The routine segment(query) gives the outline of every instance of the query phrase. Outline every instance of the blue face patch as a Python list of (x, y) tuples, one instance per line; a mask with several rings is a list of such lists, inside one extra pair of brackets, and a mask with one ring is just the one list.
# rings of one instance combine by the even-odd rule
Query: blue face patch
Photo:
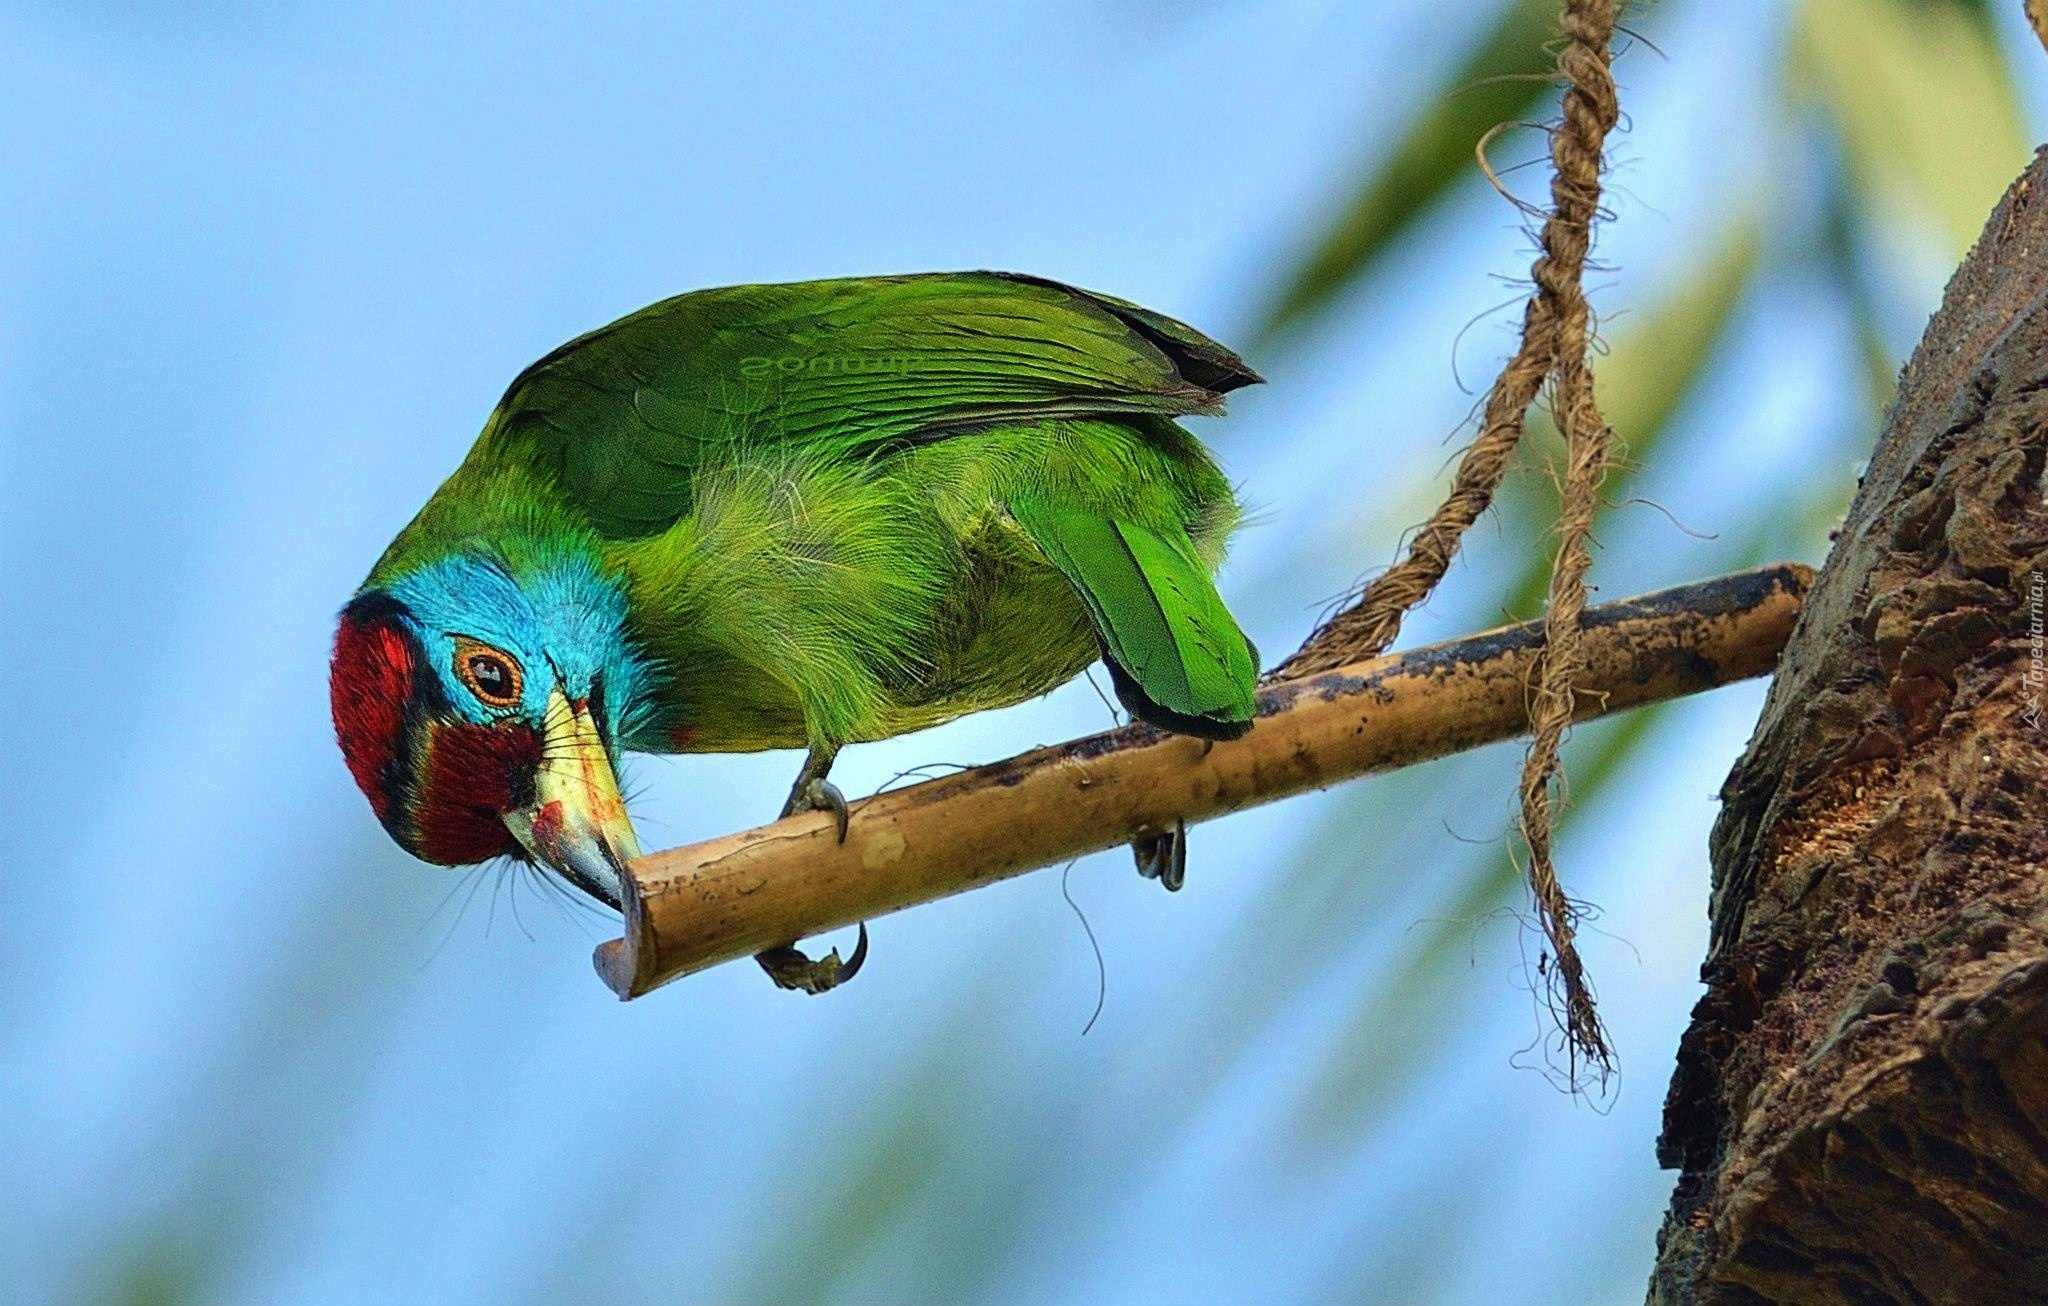
[[(558, 684), (571, 700), (594, 698), (602, 708), (605, 737), (616, 742), (623, 734), (626, 716), (645, 700), (651, 678), (647, 664), (625, 639), (625, 598), (622, 586), (583, 554), (568, 554), (545, 562), (519, 579), (503, 563), (481, 554), (460, 554), (436, 561), (389, 584), (385, 590), (409, 611), (413, 629), (449, 703), (460, 718), (480, 726), (513, 716), (540, 726), (550, 693)], [(517, 705), (494, 706), (479, 698), (457, 671), (457, 661), (474, 642), (490, 646), (518, 661), (522, 684)]]

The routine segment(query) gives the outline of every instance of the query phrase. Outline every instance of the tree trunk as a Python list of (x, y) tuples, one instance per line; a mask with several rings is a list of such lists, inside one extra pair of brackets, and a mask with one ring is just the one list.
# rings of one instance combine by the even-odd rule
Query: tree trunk
[(1787, 649), (1751, 745), (1727, 782), (1713, 839), (1712, 937), (1700, 999), (1669, 1092), (1659, 1159), (1680, 1171), (1649, 1299), (1671, 1305), (2048, 1302), (2048, 739), (2042, 715), (2043, 572), (2048, 570), (2048, 151), (2014, 184), (1956, 276), (1913, 358), (1861, 486)]

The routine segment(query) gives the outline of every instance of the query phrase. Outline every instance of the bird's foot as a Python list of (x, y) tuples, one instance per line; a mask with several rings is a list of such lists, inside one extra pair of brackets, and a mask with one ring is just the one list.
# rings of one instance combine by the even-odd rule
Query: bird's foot
[(829, 811), (834, 814), (839, 842), (844, 843), (847, 837), (850, 817), (847, 802), (839, 787), (820, 777), (799, 780), (782, 812), (783, 817), (811, 811)]
[(1176, 821), (1169, 830), (1144, 832), (1131, 843), (1139, 873), (1146, 878), (1157, 879), (1169, 891), (1178, 891), (1184, 883), (1186, 867), (1186, 829), (1184, 821)]
[(868, 951), (868, 933), (864, 923), (859, 926), (858, 940), (850, 957), (843, 963), (836, 948), (821, 958), (813, 960), (792, 944), (769, 949), (757, 954), (755, 959), (779, 988), (814, 994), (824, 993), (848, 981), (861, 969)]
[[(791, 943), (756, 954), (756, 960), (779, 988), (815, 994), (824, 993), (850, 980), (862, 967), (869, 947), (868, 933), (863, 922), (852, 955), (843, 963), (836, 948), (824, 957), (813, 960)], [(849, 828), (849, 808), (841, 791), (808, 765), (805, 774), (799, 777), (781, 814), (785, 817), (809, 811), (829, 811), (834, 815), (838, 840), (844, 844)]]

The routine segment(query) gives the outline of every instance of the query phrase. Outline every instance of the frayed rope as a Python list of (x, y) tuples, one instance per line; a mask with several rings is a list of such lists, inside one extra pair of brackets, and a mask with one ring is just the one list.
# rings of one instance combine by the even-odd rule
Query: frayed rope
[(1582, 666), (1581, 634), (1592, 527), (1608, 462), (1610, 431), (1597, 406), (1588, 356), (1593, 327), (1582, 283), (1600, 205), (1604, 142), (1620, 113), (1610, 66), (1617, 11), (1616, 0), (1565, 0), (1557, 68), (1565, 87), (1560, 123), (1550, 133), (1553, 182), (1531, 275), (1537, 289), (1524, 308), (1521, 341), (1485, 397), (1478, 435), (1459, 460), (1447, 498), (1413, 537), (1403, 558), (1364, 587), (1355, 603), (1333, 617), (1273, 673), (1276, 679), (1307, 675), (1381, 653), (1394, 641), (1404, 617), (1441, 582), (1464, 534), (1489, 507), (1526, 429), (1527, 411), (1550, 381), (1553, 418), (1566, 444), (1558, 536), (1545, 617), (1546, 642), (1530, 705), (1532, 736), (1519, 789), (1521, 834), (1528, 850), (1527, 873), (1554, 965), (1540, 969), (1553, 986), (1550, 1006), (1566, 1041), (1569, 1079), (1576, 1085), (1582, 1064), (1608, 1074), (1614, 1060), (1575, 942), (1579, 911), (1563, 892), (1553, 863), (1552, 844), (1559, 803), (1559, 749), (1573, 713), (1573, 684)]

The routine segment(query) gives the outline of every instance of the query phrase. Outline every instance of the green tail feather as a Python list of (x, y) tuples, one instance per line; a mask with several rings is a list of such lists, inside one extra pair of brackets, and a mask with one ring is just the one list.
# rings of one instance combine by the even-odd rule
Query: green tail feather
[(1231, 739), (1246, 733), (1255, 714), (1256, 658), (1183, 530), (1169, 534), (1067, 507), (1027, 501), (1010, 504), (1011, 513), (1073, 585), (1089, 610), (1121, 698), (1135, 716), (1166, 728), (1207, 738)]

